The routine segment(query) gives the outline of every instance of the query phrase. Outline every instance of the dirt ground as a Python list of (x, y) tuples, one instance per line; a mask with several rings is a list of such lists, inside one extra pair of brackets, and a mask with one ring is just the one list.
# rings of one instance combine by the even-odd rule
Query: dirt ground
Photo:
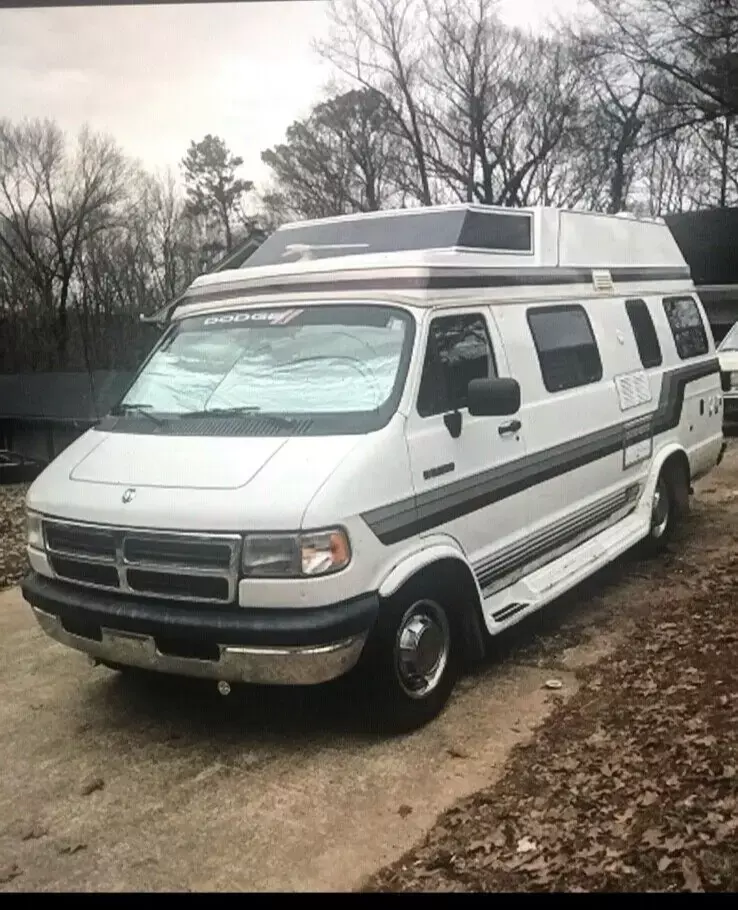
[[(722, 467), (698, 488), (692, 519), (666, 557), (648, 563), (629, 556), (498, 641), (485, 665), (464, 681), (445, 713), (425, 730), (403, 738), (379, 739), (365, 730), (341, 684), (303, 691), (243, 689), (223, 700), (212, 685), (174, 681), (135, 685), (43, 637), (15, 587), (0, 596), (0, 890), (383, 890), (736, 888), (738, 635), (733, 618), (737, 586), (738, 448), (734, 445)], [(16, 582), (23, 565), (18, 542), (23, 490), (0, 490), (0, 585)], [(8, 503), (16, 503), (11, 532)], [(554, 678), (562, 688), (545, 687)]]
[(365, 890), (394, 891), (738, 891), (738, 548), (738, 449), (733, 446), (723, 467), (701, 485), (691, 525), (669, 555), (648, 567), (631, 565), (629, 585), (633, 596), (622, 615), (632, 628), (609, 657), (579, 672), (578, 692), (554, 711), (526, 744), (513, 750), (502, 778), (442, 815), (423, 844), (371, 879)]

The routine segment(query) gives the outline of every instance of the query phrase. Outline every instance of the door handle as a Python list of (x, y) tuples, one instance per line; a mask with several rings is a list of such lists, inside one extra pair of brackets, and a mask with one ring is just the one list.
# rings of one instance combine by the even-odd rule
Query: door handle
[(498, 427), (498, 432), (500, 436), (515, 434), (521, 429), (522, 425), (519, 420), (513, 420), (506, 424), (503, 424)]

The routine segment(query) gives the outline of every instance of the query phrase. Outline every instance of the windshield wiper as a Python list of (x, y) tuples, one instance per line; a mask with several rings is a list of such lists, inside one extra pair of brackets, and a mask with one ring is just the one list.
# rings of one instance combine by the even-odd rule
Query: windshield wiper
[(197, 418), (200, 417), (212, 417), (245, 416), (259, 414), (260, 419), (267, 420), (282, 426), (292, 426), (295, 422), (294, 418), (272, 414), (263, 414), (259, 413), (262, 409), (258, 406), (238, 406), (234, 407), (220, 407), (184, 412), (179, 415), (184, 418), (191, 417)]
[(139, 414), (145, 416), (158, 426), (164, 425), (164, 421), (150, 412), (152, 406), (148, 404), (138, 403), (124, 403), (119, 405), (110, 412), (115, 416), (121, 416), (127, 414)]

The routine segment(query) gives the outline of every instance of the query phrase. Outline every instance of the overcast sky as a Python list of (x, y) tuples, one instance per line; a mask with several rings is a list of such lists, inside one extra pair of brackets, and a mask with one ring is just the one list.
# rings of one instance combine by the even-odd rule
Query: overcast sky
[[(193, 4), (153, 6), (0, 9), (0, 115), (16, 120), (25, 117), (53, 117), (64, 129), (75, 133), (83, 123), (114, 136), (126, 152), (141, 159), (149, 169), (176, 168), (191, 139), (198, 139), (209, 132), (223, 137), (233, 151), (244, 157), (243, 175), (261, 182), (268, 172), (260, 162), (260, 151), (280, 141), (288, 124), (307, 113), (332, 74), (329, 67), (311, 50), (311, 40), (327, 34), (327, 3), (316, 0), (288, 2)], [(501, 0), (501, 13), (509, 23), (537, 27), (554, 11), (570, 12), (579, 0)]]

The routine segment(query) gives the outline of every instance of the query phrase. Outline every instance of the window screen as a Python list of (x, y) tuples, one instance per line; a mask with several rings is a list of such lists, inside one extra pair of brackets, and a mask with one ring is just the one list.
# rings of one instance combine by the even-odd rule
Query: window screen
[(435, 318), (431, 322), (417, 405), (418, 412), (422, 418), (467, 407), (469, 381), (479, 378), (491, 378), (496, 376), (496, 367), (487, 329), (484, 318), (481, 314), (462, 314)]
[(630, 321), (643, 367), (647, 369), (660, 366), (662, 362), (662, 354), (656, 331), (648, 308), (644, 301), (635, 299), (626, 301), (625, 307)]
[(596, 382), (602, 378), (602, 366), (598, 349), (587, 314), (581, 306), (562, 306), (533, 309), (528, 311), (528, 320), (538, 355), (544, 384), (548, 392), (556, 392)]
[(695, 300), (691, 297), (673, 297), (664, 299), (663, 306), (674, 337), (676, 348), (680, 358), (686, 359), (706, 354), (709, 349), (709, 345), (702, 318)]

